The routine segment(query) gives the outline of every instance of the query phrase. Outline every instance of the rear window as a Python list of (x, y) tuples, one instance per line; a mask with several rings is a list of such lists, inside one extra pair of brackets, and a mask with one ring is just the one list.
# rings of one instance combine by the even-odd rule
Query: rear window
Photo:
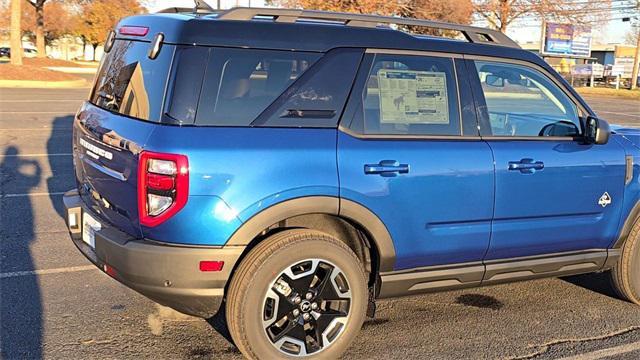
[(197, 125), (238, 126), (248, 126), (297, 79), (320, 58), (321, 54), (304, 52), (246, 49), (214, 48), (210, 55), (195, 120)]
[(97, 76), (90, 100), (93, 104), (107, 110), (124, 115), (142, 120), (157, 122), (161, 119), (165, 89), (173, 55), (174, 47), (165, 43), (157, 58), (152, 60), (147, 57), (150, 44), (147, 42), (143, 42), (117, 39), (111, 50), (104, 59)]

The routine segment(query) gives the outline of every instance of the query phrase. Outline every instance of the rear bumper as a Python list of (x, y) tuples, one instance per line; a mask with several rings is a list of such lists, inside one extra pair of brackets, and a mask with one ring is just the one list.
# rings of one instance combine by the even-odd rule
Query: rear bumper
[[(236, 263), (246, 246), (202, 247), (192, 247), (172, 246), (141, 239), (136, 239), (105, 223), (101, 223), (101, 229), (95, 232), (95, 249), (83, 241), (81, 227), (83, 213), (95, 214), (81, 200), (76, 189), (66, 193), (63, 198), (67, 214), (66, 221), (72, 239), (77, 248), (92, 262), (99, 268), (118, 281), (156, 302), (187, 314), (207, 318), (216, 314), (222, 303), (226, 284)], [(201, 260), (225, 261), (222, 271), (208, 272), (200, 272), (199, 265)], [(76, 219), (75, 224), (70, 224), (70, 219), (74, 215)]]

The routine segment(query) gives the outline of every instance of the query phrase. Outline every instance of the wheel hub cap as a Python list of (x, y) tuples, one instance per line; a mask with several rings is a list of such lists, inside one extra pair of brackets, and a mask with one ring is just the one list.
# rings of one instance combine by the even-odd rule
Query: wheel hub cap
[(303, 356), (315, 354), (327, 348), (338, 339), (344, 330), (348, 321), (351, 306), (352, 296), (346, 276), (341, 269), (329, 261), (318, 259), (309, 259), (296, 263), (288, 267), (279, 273), (270, 285), (264, 299), (262, 313), (262, 322), (267, 338), (279, 351), (290, 356)]

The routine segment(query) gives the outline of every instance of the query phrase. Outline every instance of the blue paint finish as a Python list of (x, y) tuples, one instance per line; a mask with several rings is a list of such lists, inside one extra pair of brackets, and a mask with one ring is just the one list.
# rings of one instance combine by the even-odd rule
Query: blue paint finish
[(631, 156), (633, 160), (633, 176), (630, 182), (625, 187), (624, 201), (622, 207), (622, 214), (617, 231), (615, 233), (616, 235), (609, 245), (611, 248), (622, 233), (622, 229), (631, 211), (640, 199), (640, 129), (629, 129), (611, 126), (617, 134), (611, 137), (623, 147), (627, 156)]
[[(357, 202), (375, 213), (387, 227), (393, 239), (397, 257), (396, 270), (423, 266), (481, 261), (489, 245), (490, 223), (493, 211), (493, 192), (494, 186), (493, 161), (489, 147), (482, 141), (359, 139), (339, 131), (338, 136), (338, 164), (340, 175), (341, 197)], [(377, 163), (382, 160), (395, 160), (402, 164), (409, 164), (409, 173), (388, 177), (377, 174), (365, 174), (364, 168), (365, 164)]]
[[(158, 126), (149, 141), (146, 150), (188, 155), (190, 170), (190, 197), (187, 207), (178, 214), (194, 211), (197, 217), (203, 211), (191, 204), (192, 200), (202, 197), (216, 197), (223, 199), (238, 222), (233, 222), (237, 226), (259, 212), (282, 201), (305, 196), (338, 196), (338, 178), (336, 166), (336, 129), (248, 128)], [(161, 236), (168, 242), (221, 245), (226, 241), (222, 234), (230, 234), (232, 225), (221, 223), (209, 226), (212, 231), (219, 225), (223, 230), (221, 235), (207, 238), (199, 237), (200, 230), (187, 231), (181, 235), (172, 237), (164, 234), (164, 229), (176, 224), (176, 219), (160, 226), (163, 230), (144, 229), (145, 235), (155, 239)], [(207, 239), (215, 239), (214, 243)]]
[[(493, 221), (491, 245), (487, 254), (487, 260), (545, 254), (596, 248), (606, 248), (614, 237), (617, 229), (622, 210), (625, 172), (624, 150), (615, 139), (604, 145), (585, 145), (575, 141), (546, 141), (488, 141), (494, 153), (496, 168), (496, 186), (495, 217)], [(529, 173), (509, 169), (509, 162), (527, 159), (544, 162), (544, 169)], [(614, 202), (604, 208), (597, 203), (605, 192), (609, 193)]]
[(145, 238), (163, 242), (196, 245), (223, 246), (229, 238), (242, 224), (235, 211), (217, 196), (190, 196), (186, 206), (175, 215), (162, 224), (152, 228), (142, 227)]
[[(118, 116), (85, 102), (79, 110), (74, 123), (74, 129), (73, 142), (76, 177), (81, 196), (85, 202), (100, 211), (102, 217), (122, 230), (139, 238), (142, 234), (139, 226), (137, 202), (137, 180), (138, 158), (137, 154), (144, 146), (148, 138), (155, 128), (154, 123), (138, 121), (122, 116)], [(113, 159), (108, 159), (103, 156), (95, 158), (90, 155), (96, 156), (94, 152), (81, 145), (81, 139), (89, 144), (105, 150), (112, 154)], [(97, 192), (103, 199), (98, 201), (93, 195), (92, 191)], [(113, 146), (105, 146), (102, 141), (107, 138)], [(104, 206), (103, 200), (113, 205), (109, 207)]]

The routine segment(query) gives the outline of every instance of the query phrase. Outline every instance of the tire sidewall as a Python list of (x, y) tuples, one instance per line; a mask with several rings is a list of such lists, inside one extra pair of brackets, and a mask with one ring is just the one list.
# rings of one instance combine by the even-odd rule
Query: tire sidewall
[(310, 238), (302, 242), (298, 242), (284, 246), (263, 259), (256, 272), (251, 275), (250, 284), (242, 291), (238, 293), (240, 303), (239, 310), (243, 314), (240, 326), (245, 332), (245, 337), (249, 346), (254, 354), (264, 355), (264, 359), (283, 358), (297, 358), (278, 351), (271, 343), (262, 325), (262, 312), (264, 298), (270, 285), (283, 270), (299, 262), (313, 258), (331, 262), (341, 269), (349, 284), (352, 294), (352, 298), (347, 325), (338, 339), (327, 348), (315, 354), (311, 358), (324, 359), (333, 359), (343, 353), (360, 330), (365, 317), (367, 302), (367, 288), (362, 267), (354, 254), (332, 242), (322, 239)]

